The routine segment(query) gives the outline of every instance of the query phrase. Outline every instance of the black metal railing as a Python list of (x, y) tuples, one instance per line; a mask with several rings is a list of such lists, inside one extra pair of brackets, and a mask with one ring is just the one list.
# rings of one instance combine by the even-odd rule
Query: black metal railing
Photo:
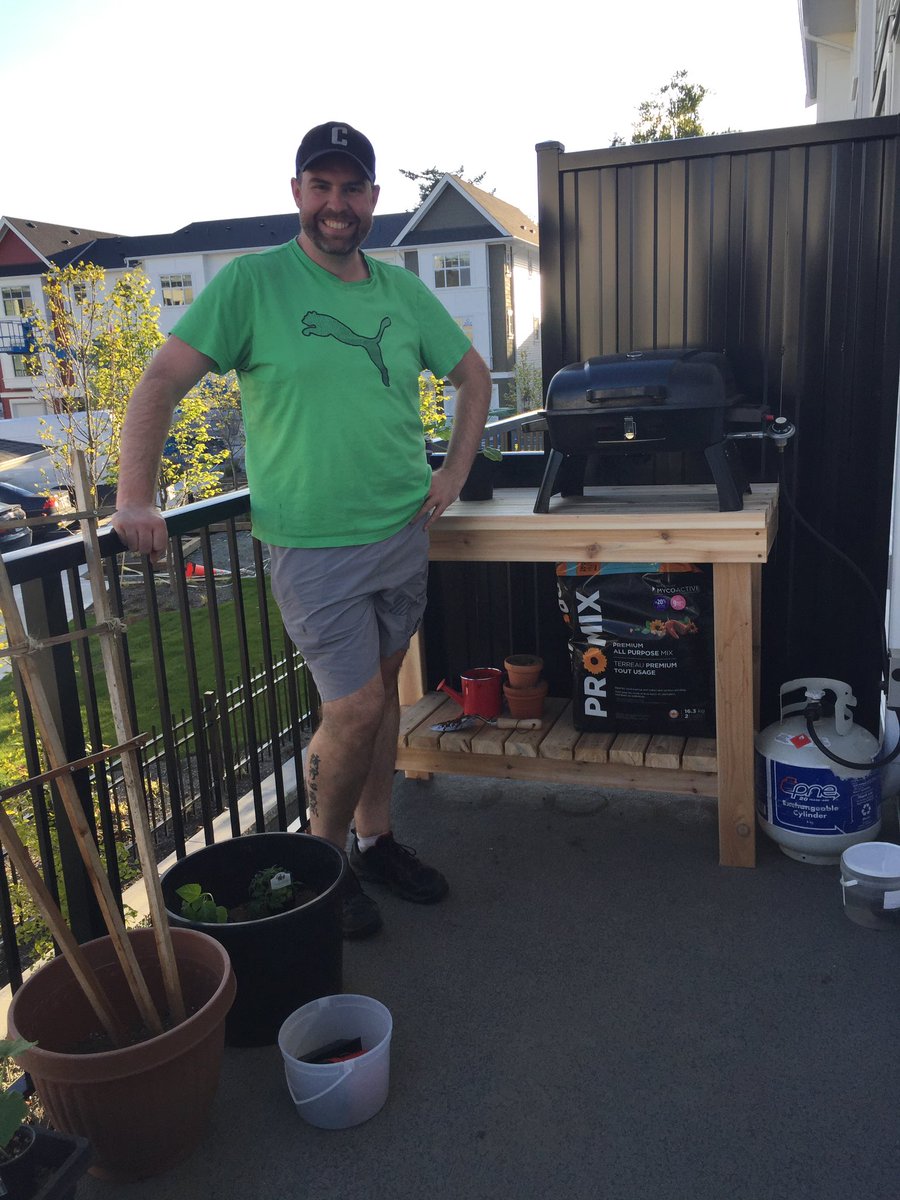
[(489, 423), (486, 430), (485, 444), (505, 453), (521, 451), (543, 451), (544, 446), (543, 433), (528, 429), (529, 423), (535, 420), (541, 410), (530, 412), (520, 413)]
[[(124, 622), (127, 704), (134, 729), (152, 734), (141, 750), (142, 772), (160, 859), (172, 851), (182, 857), (187, 837), (199, 830), (211, 842), (215, 817), (228, 812), (232, 836), (241, 833), (238, 800), (252, 796), (253, 829), (286, 828), (302, 803), (302, 772), (296, 772), (301, 797), (292, 804), (285, 791), (283, 763), (299, 756), (312, 731), (316, 697), (305, 663), (288, 639), (271, 598), (264, 547), (249, 535), (249, 493), (245, 490), (166, 514), (172, 547), (164, 571), (124, 552), (113, 530), (103, 530), (99, 537), (113, 612)], [(41, 651), (42, 677), (68, 761), (75, 761), (117, 744), (97, 637), (84, 637)], [(91, 627), (94, 617), (83, 573), (84, 549), (79, 535), (8, 555), (4, 562), (19, 599), (29, 636), (37, 641)], [(57, 820), (58, 799), (52, 785), (35, 785), (13, 801), (53, 895), (61, 896), (71, 925), (80, 941), (105, 932), (66, 820)], [(97, 835), (110, 880), (118, 896), (136, 870), (127, 801), (118, 757), (72, 773), (79, 798)], [(18, 986), (25, 966), (46, 944), (10, 862), (0, 874), (0, 931), (3, 941), (3, 982)], [(0, 786), (10, 787), (45, 770), (39, 733), (13, 657), (12, 677), (4, 683), (7, 709), (14, 690), (21, 724), (21, 756), (5, 754)], [(274, 797), (270, 812), (264, 802), (263, 779), (269, 779)], [(9, 727), (7, 745), (14, 745), (15, 730)]]

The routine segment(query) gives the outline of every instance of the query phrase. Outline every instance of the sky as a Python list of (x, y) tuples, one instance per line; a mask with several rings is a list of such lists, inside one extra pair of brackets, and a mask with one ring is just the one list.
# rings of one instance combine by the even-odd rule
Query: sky
[(481, 187), (537, 217), (536, 143), (557, 140), (569, 151), (606, 148), (617, 133), (628, 140), (639, 106), (681, 69), (709, 91), (699, 112), (707, 131), (775, 129), (815, 122), (815, 106), (807, 107), (797, 0), (695, 0), (678, 6), (669, 0), (559, 0), (546, 8), (489, 0), (462, 7), (394, 0), (379, 5), (351, 0), (324, 6), (257, 0), (236, 6), (208, 0), (155, 0), (142, 7), (116, 0), (0, 0), (0, 58), (6, 151), (0, 169), (0, 214), (129, 235), (171, 232), (191, 222), (292, 212), (290, 185), (297, 145), (307, 129), (322, 122), (346, 122), (364, 131), (376, 147), (380, 213), (414, 209), (419, 190), (399, 172), (463, 168), (467, 179), (486, 172)]

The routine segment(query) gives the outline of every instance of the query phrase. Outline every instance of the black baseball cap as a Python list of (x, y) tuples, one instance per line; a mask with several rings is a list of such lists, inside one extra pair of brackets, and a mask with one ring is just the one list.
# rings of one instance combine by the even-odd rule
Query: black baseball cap
[(302, 172), (315, 160), (329, 154), (342, 153), (353, 159), (362, 169), (369, 180), (374, 183), (375, 177), (375, 154), (371, 142), (361, 133), (346, 123), (329, 122), (313, 128), (305, 135), (298, 149), (296, 159), (296, 177), (299, 178)]

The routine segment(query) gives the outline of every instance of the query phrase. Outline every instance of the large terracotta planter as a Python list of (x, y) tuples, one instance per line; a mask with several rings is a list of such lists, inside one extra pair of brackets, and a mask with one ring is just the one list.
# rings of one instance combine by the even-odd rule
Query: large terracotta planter
[[(237, 996), (226, 1023), (226, 1043), (237, 1046), (274, 1044), (283, 1021), (298, 1008), (312, 1000), (343, 991), (342, 890), (347, 858), (336, 846), (322, 838), (300, 833), (273, 832), (245, 835), (208, 846), (179, 860), (162, 876), (161, 885), (171, 925), (203, 931), (223, 945), (230, 956), (237, 982)], [(197, 882), (228, 910), (246, 900), (248, 884), (255, 873), (276, 864), (317, 891), (317, 897), (298, 907), (251, 921), (219, 924), (194, 922), (182, 916), (178, 887)]]
[[(61, 956), (37, 970), (13, 997), (8, 1016), (9, 1036), (38, 1041), (38, 1045), (15, 1058), (29, 1074), (55, 1128), (88, 1139), (94, 1152), (91, 1173), (120, 1183), (158, 1175), (188, 1155), (201, 1139), (218, 1084), (224, 1041), (225, 1019), (237, 986), (227, 953), (215, 940), (195, 931), (172, 929), (172, 940), (189, 1018), (164, 1033), (126, 1048), (93, 1052), (83, 1050), (103, 1033), (67, 961)], [(129, 1027), (138, 1028), (141, 1022), (109, 938), (105, 936), (81, 947), (113, 1004)], [(131, 930), (128, 934), (159, 1012), (165, 1011), (164, 988), (152, 929)]]

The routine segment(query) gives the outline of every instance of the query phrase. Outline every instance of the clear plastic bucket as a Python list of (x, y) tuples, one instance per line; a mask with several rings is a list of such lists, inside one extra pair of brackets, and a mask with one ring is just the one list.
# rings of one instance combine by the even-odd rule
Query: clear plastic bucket
[[(314, 1126), (327, 1129), (348, 1128), (368, 1120), (383, 1107), (388, 1094), (392, 1021), (390, 1011), (378, 1001), (362, 995), (346, 994), (319, 998), (299, 1008), (284, 1021), (278, 1035), (278, 1044), (284, 1059), (287, 1086), (300, 1116)], [(363, 1054), (343, 1062), (318, 1064), (301, 1062), (298, 1058), (336, 1040), (357, 1037), (361, 1039)]]
[(900, 844), (872, 841), (858, 843), (846, 849), (841, 856), (841, 882), (844, 910), (847, 916), (856, 923), (869, 928), (900, 928)]

